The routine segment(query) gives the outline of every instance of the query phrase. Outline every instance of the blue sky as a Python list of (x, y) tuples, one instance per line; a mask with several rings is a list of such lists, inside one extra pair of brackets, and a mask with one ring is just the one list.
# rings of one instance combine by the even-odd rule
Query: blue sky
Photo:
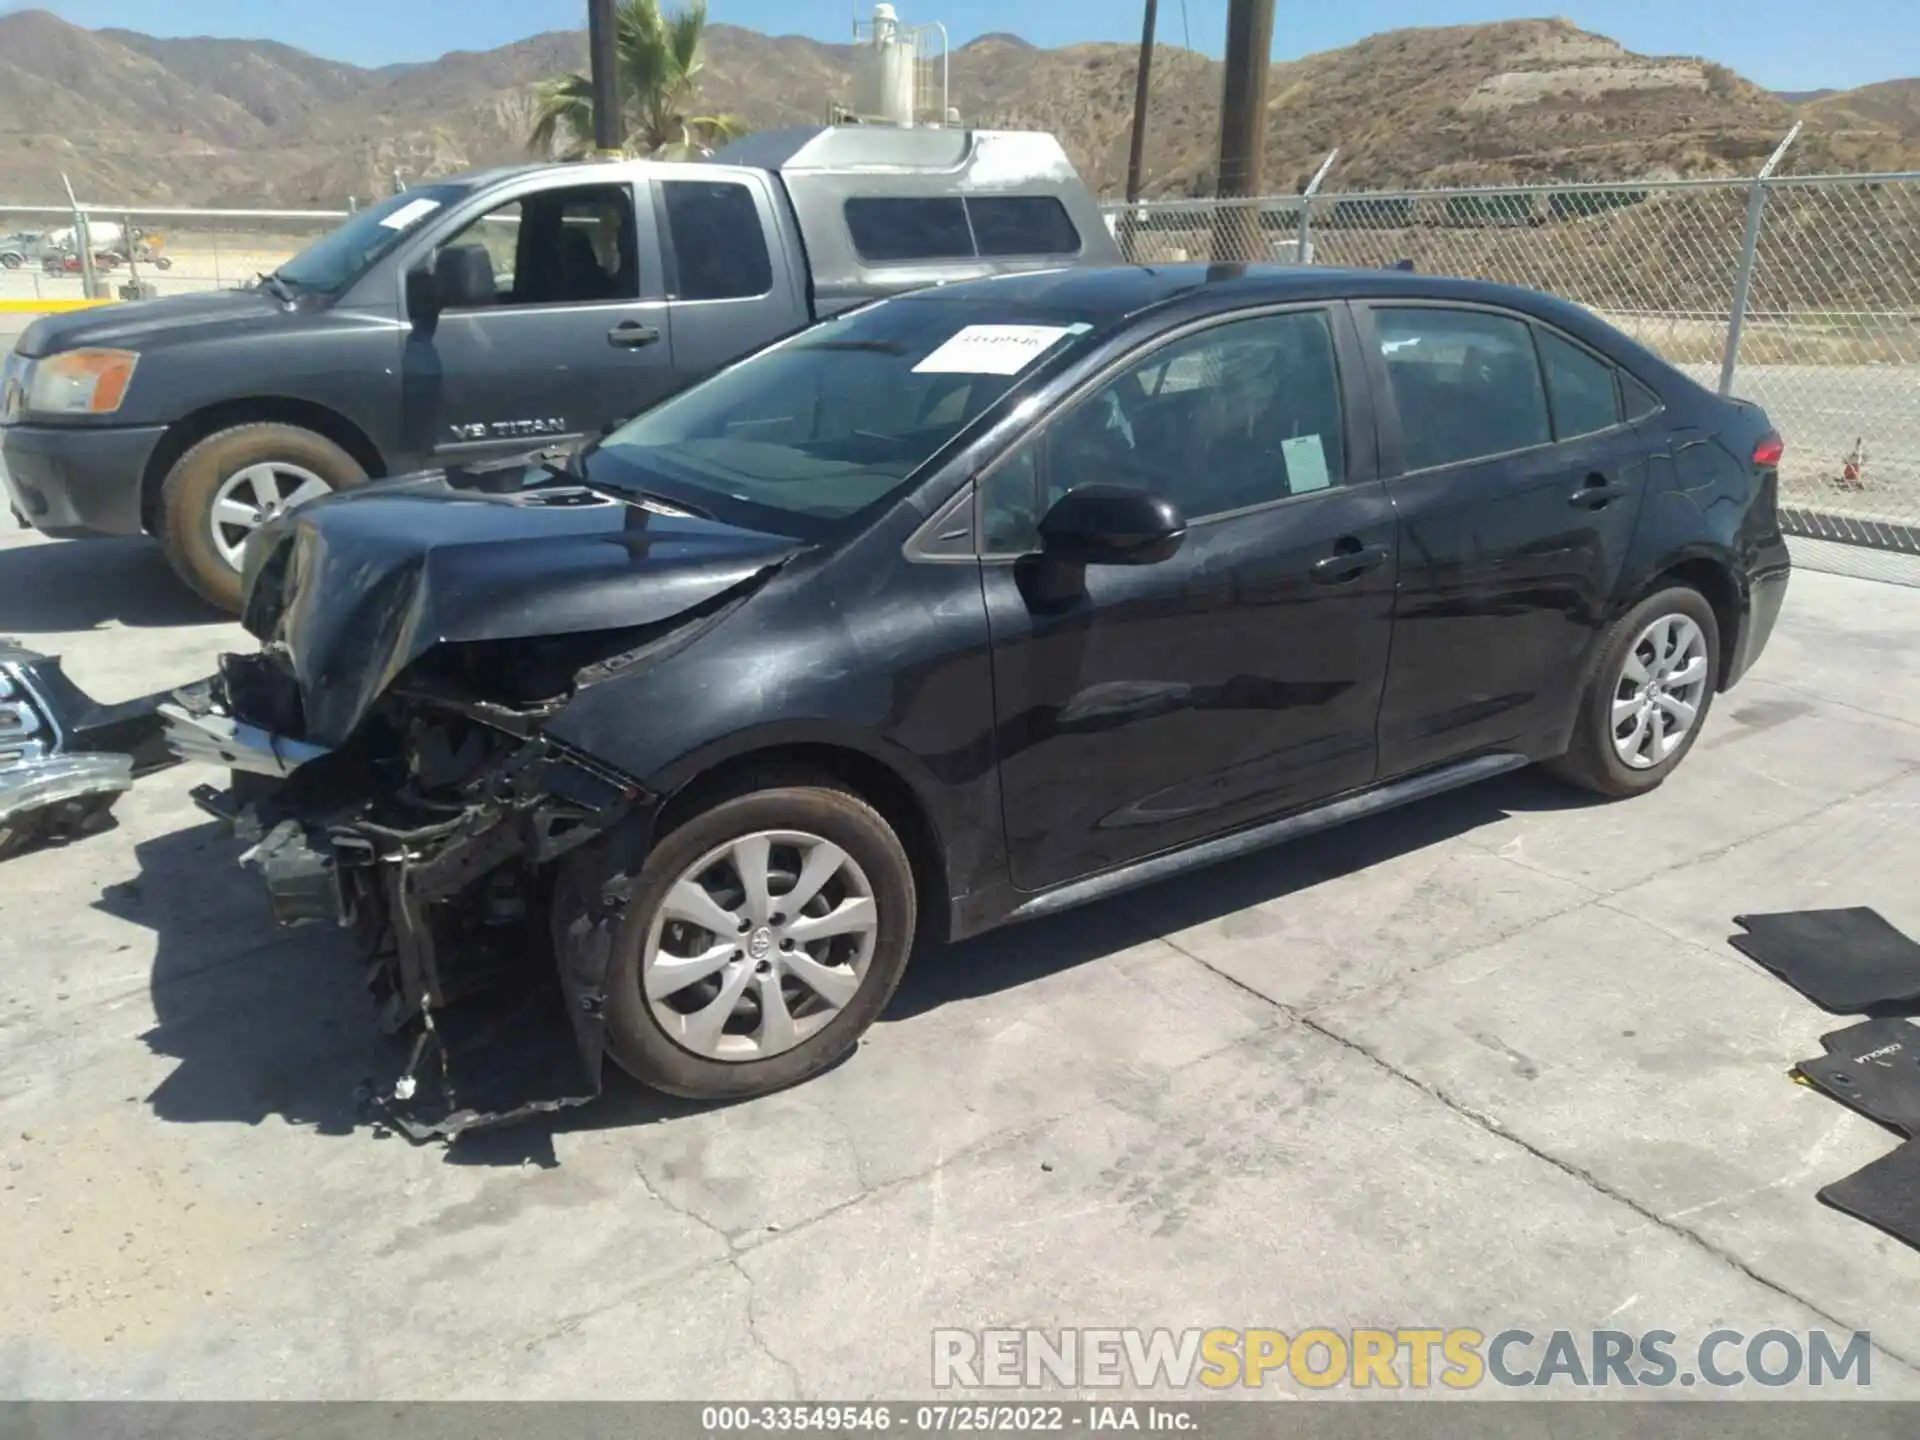
[[(1700, 55), (1731, 66), (1761, 84), (1780, 89), (1839, 88), (1920, 73), (1920, 0), (1567, 0), (1565, 17), (1644, 52)], [(367, 65), (431, 58), (450, 48), (487, 49), (542, 30), (584, 25), (585, 0), (164, 0), (38, 0), (39, 5), (81, 25), (126, 27), (162, 35), (203, 34), (277, 39), (325, 56)], [(1536, 0), (1347, 0), (1340, 4), (1278, 0), (1275, 54), (1283, 59), (1347, 44), (1369, 33), (1406, 26), (1454, 24), (1552, 13)], [(1046, 46), (1089, 40), (1138, 40), (1139, 0), (1054, 0), (1044, 7), (1017, 0), (898, 0), (905, 19), (945, 21), (956, 44), (985, 32), (1007, 30)], [(852, 0), (709, 0), (711, 18), (775, 33), (801, 33), (832, 41), (848, 37)], [(1160, 39), (1219, 54), (1223, 41), (1226, 0), (1160, 0)], [(0, 0), (0, 11), (25, 6)]]

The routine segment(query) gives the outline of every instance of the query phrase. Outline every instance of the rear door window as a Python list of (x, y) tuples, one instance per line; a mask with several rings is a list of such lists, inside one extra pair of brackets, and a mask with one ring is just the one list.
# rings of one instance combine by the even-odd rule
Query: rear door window
[(1662, 408), (1663, 403), (1655, 393), (1633, 377), (1622, 371), (1619, 376), (1625, 415), (1628, 420), (1636, 421), (1652, 415)]
[(1373, 314), (1399, 417), (1407, 470), (1465, 463), (1551, 443), (1552, 429), (1547, 398), (1530, 325), (1517, 318), (1486, 312), (1431, 307), (1375, 308)]
[(694, 301), (758, 297), (772, 290), (772, 266), (762, 220), (753, 194), (745, 184), (732, 181), (669, 180), (661, 183), (669, 231), (678, 273), (678, 299)]
[(1565, 440), (1604, 431), (1620, 423), (1621, 414), (1613, 367), (1578, 346), (1545, 329), (1536, 331), (1551, 404), (1556, 439)]

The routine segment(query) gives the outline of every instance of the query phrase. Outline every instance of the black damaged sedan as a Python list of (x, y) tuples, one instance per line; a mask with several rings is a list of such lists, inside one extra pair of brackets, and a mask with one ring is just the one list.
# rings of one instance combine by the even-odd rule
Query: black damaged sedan
[(399, 479), (308, 505), (263, 528), (250, 550), (245, 625), (262, 644), (166, 707), (175, 752), (232, 769), (232, 788), (200, 797), (244, 834), (279, 919), (350, 926), (412, 1058), (384, 1102), (414, 1133), (443, 1132), (596, 1094), (603, 1051), (641, 1082), (687, 1097), (751, 1096), (805, 1079), (846, 1053), (885, 1007), (915, 947), (1061, 909), (1529, 763), (1611, 797), (1657, 787), (1688, 754), (1715, 694), (1737, 682), (1767, 642), (1789, 577), (1774, 495), (1782, 443), (1759, 408), (1717, 397), (1587, 312), (1530, 292), (1408, 274), (1201, 267), (1064, 271), (958, 284), (866, 306), (749, 357), (574, 454)]

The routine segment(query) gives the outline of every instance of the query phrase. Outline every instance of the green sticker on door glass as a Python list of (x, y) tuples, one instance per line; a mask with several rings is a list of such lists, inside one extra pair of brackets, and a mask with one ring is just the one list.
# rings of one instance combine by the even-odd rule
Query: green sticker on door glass
[(1331, 480), (1321, 439), (1318, 434), (1312, 434), (1282, 441), (1282, 453), (1286, 468), (1290, 493), (1297, 494), (1329, 488)]

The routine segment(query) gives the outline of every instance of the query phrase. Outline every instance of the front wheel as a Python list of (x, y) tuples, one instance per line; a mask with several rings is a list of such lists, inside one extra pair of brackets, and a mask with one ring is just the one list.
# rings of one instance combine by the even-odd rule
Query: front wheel
[(739, 1099), (763, 1094), (806, 1080), (846, 1054), (882, 1012), (905, 970), (916, 927), (916, 892), (909, 859), (888, 822), (860, 797), (826, 779), (750, 789), (715, 802), (661, 839), (640, 870), (620, 925), (607, 986), (608, 1053), (636, 1080), (671, 1094), (698, 1099)]
[(1719, 673), (1720, 630), (1711, 606), (1697, 590), (1675, 586), (1646, 598), (1613, 625), (1601, 644), (1593, 676), (1581, 704), (1569, 752), (1545, 767), (1569, 783), (1605, 795), (1623, 798), (1657, 788), (1686, 757), (1707, 718)]
[(344, 449), (317, 433), (288, 424), (260, 423), (232, 427), (203, 439), (184, 453), (162, 483), (159, 532), (167, 556), (177, 573), (204, 598), (232, 614), (241, 609), (241, 577), (246, 541), (262, 523), (283, 511), (366, 481), (366, 472)]

